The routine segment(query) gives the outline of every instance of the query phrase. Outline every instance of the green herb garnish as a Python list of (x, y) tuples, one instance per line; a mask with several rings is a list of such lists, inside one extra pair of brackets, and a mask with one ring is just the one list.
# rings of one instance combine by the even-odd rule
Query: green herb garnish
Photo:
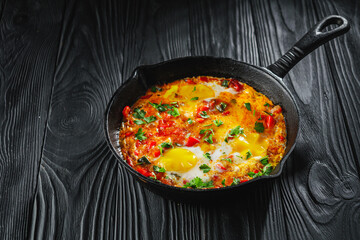
[(192, 124), (193, 122), (194, 121), (190, 118), (188, 118), (187, 122), (189, 123), (187, 124)]
[(246, 152), (246, 159), (249, 159), (252, 155), (251, 151), (250, 150)]
[(266, 156), (264, 157), (259, 160), (263, 165), (267, 165), (268, 163), (268, 156)]
[(204, 164), (203, 164), (198, 168), (201, 168), (199, 169), (203, 171), (203, 173), (206, 173), (210, 171), (211, 169), (208, 165)]
[(146, 123), (145, 122), (141, 120), (134, 120), (134, 123), (138, 125), (142, 125)]
[(270, 174), (273, 169), (274, 168), (270, 165), (272, 164), (266, 164), (262, 170), (262, 171), (257, 173), (251, 172), (247, 173), (249, 174), (247, 175), (251, 177), (254, 178), (265, 175), (265, 176)]
[(263, 123), (259, 122), (255, 122), (255, 127), (254, 128), (257, 132), (261, 133), (264, 132), (264, 127)]
[(223, 112), (226, 108), (227, 106), (228, 105), (223, 102), (219, 103), (221, 104), (216, 105), (216, 109), (220, 112)]
[(148, 157), (144, 156), (142, 157), (137, 160), (137, 164), (140, 165), (146, 164), (150, 164), (150, 161), (146, 158)]
[(225, 183), (225, 179), (223, 179), (222, 182), (221, 182), (224, 187), (226, 187)]
[(247, 109), (247, 110), (251, 111), (251, 107), (250, 103), (244, 103), (244, 104)]
[(224, 80), (221, 82), (221, 86), (226, 87), (226, 88), (229, 87), (229, 81), (228, 80)]
[(149, 102), (150, 105), (154, 107), (154, 108), (160, 112), (163, 112), (167, 110), (166, 104), (161, 104), (163, 103), (158, 104)]
[(271, 116), (273, 115), (273, 114), (266, 111), (264, 111), (265, 113)]
[(154, 86), (151, 88), (151, 91), (155, 93), (155, 92), (160, 91), (158, 92), (162, 91), (162, 88), (161, 88)]
[(209, 160), (211, 160), (211, 156), (210, 153), (206, 153), (202, 155)]
[(242, 128), (239, 126), (235, 127), (234, 129), (230, 130), (230, 131), (226, 138), (225, 137), (225, 142), (228, 142), (228, 138), (231, 137), (236, 137), (240, 135), (240, 134), (244, 134), (244, 132), (243, 128)]
[(236, 178), (233, 178), (233, 181), (231, 185), (232, 186), (240, 184), (240, 179)]
[(212, 123), (210, 124), (205, 125), (202, 127), (208, 127), (212, 125)]
[(270, 104), (269, 103), (265, 103), (264, 106), (270, 106)]
[(153, 169), (155, 172), (160, 172), (164, 173), (166, 171), (162, 166), (161, 168), (157, 166), (156, 167), (154, 164)]
[(205, 141), (211, 144), (213, 144), (213, 139), (212, 138), (213, 134), (210, 134), (208, 137), (204, 138)]
[(232, 159), (230, 158), (226, 158), (224, 159), (220, 159), (226, 161), (227, 161), (231, 163), (232, 163)]
[(192, 92), (196, 91), (196, 87), (194, 87)]
[(188, 187), (195, 188), (210, 188), (214, 187), (213, 185), (213, 181), (203, 182), (201, 178), (197, 177), (196, 177), (189, 182), (187, 183), (182, 187), (186, 188)]
[(145, 117), (146, 113), (145, 111), (141, 109), (141, 111), (139, 108), (135, 108), (134, 111), (133, 116), (138, 119), (143, 119)]
[(210, 117), (207, 113), (206, 111), (202, 111), (200, 114), (201, 117), (205, 119), (205, 118), (209, 118)]
[(174, 117), (180, 116), (180, 113), (178, 109), (179, 108), (173, 107), (173, 109), (168, 111), (168, 114), (172, 115)]
[(148, 117), (144, 117), (144, 120), (148, 123), (150, 123), (155, 121), (158, 119), (154, 116), (150, 116)]
[(139, 128), (137, 133), (135, 135), (135, 139), (139, 140), (140, 141), (147, 139), (146, 135), (145, 137), (144, 135), (144, 131), (143, 133), (142, 128)]
[(189, 100), (194, 101), (195, 101), (199, 99), (199, 97), (194, 97)]
[(169, 148), (173, 147), (172, 143), (170, 142), (171, 143), (165, 142), (163, 144), (162, 142), (159, 146), (159, 149), (162, 156), (163, 152), (164, 147), (165, 148)]
[(221, 126), (223, 123), (221, 120), (215, 120), (213, 121), (216, 126), (217, 127)]

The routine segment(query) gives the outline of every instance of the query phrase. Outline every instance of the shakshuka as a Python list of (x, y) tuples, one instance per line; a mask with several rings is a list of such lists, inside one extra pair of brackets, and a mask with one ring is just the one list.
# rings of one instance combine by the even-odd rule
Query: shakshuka
[(205, 76), (199, 76), (179, 80), (163, 85), (153, 86), (132, 106), (127, 106), (122, 110), (123, 118), (119, 136), (120, 144), (123, 156), (129, 165), (141, 174), (145, 176), (168, 185), (187, 188), (220, 188), (239, 184), (263, 175), (268, 175), (283, 157), (286, 146), (286, 128), (282, 108), (278, 105), (274, 105), (271, 100), (248, 85), (235, 79), (231, 79)]

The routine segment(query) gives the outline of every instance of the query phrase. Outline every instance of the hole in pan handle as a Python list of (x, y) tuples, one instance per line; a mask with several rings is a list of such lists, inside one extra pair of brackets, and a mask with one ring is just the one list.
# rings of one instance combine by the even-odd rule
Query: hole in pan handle
[[(348, 21), (343, 17), (335, 15), (331, 15), (326, 17), (319, 22), (308, 31), (294, 46), (279, 59), (274, 63), (267, 67), (269, 70), (279, 77), (282, 78), (288, 73), (290, 69), (294, 67), (298, 62), (311, 52), (323, 44), (331, 40), (336, 37), (346, 33), (350, 29), (350, 25)], [(337, 25), (330, 30), (326, 30), (327, 27), (334, 26), (332, 25)]]

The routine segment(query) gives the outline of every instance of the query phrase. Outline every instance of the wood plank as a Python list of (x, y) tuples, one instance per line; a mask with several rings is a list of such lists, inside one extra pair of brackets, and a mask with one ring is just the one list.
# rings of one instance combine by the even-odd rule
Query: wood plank
[(27, 235), (31, 209), (37, 182), (38, 172), (50, 99), (60, 34), (62, 11), (62, 4), (44, 0), (35, 4), (30, 1), (1, 1), (0, 44), (0, 143), (0, 235), (2, 239), (25, 239)]
[[(350, 136), (346, 130), (345, 117), (341, 109), (334, 79), (331, 73), (329, 61), (324, 48), (320, 48), (306, 58), (296, 66), (284, 80), (286, 84), (294, 94), (299, 106), (302, 119), (301, 126), (301, 134), (297, 146), (288, 163), (285, 171), (281, 178), (282, 201), (288, 235), (296, 239), (333, 239), (344, 238), (357, 239), (360, 235), (359, 230), (353, 224), (358, 213), (348, 214), (349, 209), (358, 210), (359, 194), (357, 172), (355, 161), (349, 142)], [(259, 24), (260, 39), (274, 39), (278, 45), (271, 44), (267, 41), (260, 41), (264, 61), (262, 65), (268, 65), (276, 59), (267, 56), (280, 56), (279, 52), (283, 53), (313, 25), (318, 19), (316, 13), (317, 9), (311, 1), (296, 1), (292, 2), (286, 1), (271, 2), (270, 12), (260, 11), (258, 16), (274, 26), (274, 28), (268, 27), (264, 24)], [(260, 3), (255, 9), (261, 9)], [(340, 58), (336, 54), (333, 58)], [(346, 233), (341, 229), (347, 229)], [(351, 227), (347, 227), (350, 222)]]

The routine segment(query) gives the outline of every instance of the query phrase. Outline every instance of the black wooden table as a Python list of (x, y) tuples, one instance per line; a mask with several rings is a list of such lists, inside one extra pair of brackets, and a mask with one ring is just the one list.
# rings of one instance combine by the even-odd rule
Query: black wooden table
[[(176, 1), (160, 0), (144, 1), (94, 0), (63, 1), (45, 0), (1, 0), (0, 5), (0, 196), (0, 239), (272, 239), (360, 239), (360, 186), (359, 182), (360, 148), (360, 44), (360, 1), (291, 0), (267, 1)], [(349, 19), (352, 28), (347, 34), (318, 49), (298, 64), (284, 80), (299, 105), (301, 117), (301, 133), (298, 143), (281, 176), (244, 193), (242, 199), (228, 199), (226, 204), (208, 205), (203, 202), (191, 205), (169, 201), (143, 188), (120, 166), (105, 142), (103, 126), (104, 109), (112, 94), (130, 75), (136, 66), (179, 57), (205, 55), (231, 58), (266, 67), (284, 53), (318, 20), (330, 14), (339, 14)]]

